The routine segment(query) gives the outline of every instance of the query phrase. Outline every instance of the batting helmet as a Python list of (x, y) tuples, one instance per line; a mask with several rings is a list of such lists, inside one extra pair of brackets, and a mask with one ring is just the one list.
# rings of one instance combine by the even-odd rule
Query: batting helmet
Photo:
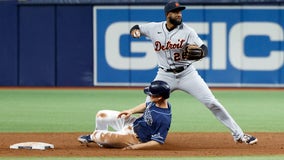
[(158, 80), (156, 81), (151, 82), (150, 86), (149, 86), (144, 89), (144, 93), (150, 96), (161, 96), (165, 99), (169, 98), (170, 94), (170, 89), (169, 85), (166, 82)]

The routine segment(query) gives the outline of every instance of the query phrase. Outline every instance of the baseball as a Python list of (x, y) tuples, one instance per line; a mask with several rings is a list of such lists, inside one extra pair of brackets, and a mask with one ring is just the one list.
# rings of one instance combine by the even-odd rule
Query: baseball
[(138, 30), (136, 30), (133, 35), (135, 38), (136, 38), (140, 37), (140, 31)]

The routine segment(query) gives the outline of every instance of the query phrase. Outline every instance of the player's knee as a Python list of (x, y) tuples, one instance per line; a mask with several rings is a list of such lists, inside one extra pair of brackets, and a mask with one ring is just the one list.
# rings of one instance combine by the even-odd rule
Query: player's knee
[(101, 110), (97, 112), (96, 117), (96, 122), (99, 123), (103, 122), (106, 118), (107, 117), (107, 113), (103, 110)]
[(97, 118), (98, 118), (102, 119), (107, 117), (107, 115), (108, 115), (106, 110), (101, 110), (97, 112), (96, 117)]
[(220, 108), (214, 104), (209, 104), (208, 103), (207, 108), (212, 111), (214, 110), (218, 110)]
[(208, 109), (213, 110), (218, 110), (222, 108), (222, 105), (216, 100), (212, 100), (207, 103), (204, 104), (206, 105)]

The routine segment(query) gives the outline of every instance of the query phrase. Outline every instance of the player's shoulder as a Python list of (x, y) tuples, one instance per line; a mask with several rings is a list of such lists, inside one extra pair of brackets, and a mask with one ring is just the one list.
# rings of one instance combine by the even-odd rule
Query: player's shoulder
[(149, 23), (145, 23), (144, 25), (151, 26), (159, 26), (163, 24), (163, 22), (147, 22)]
[(184, 32), (192, 34), (197, 34), (194, 28), (190, 27), (191, 26), (184, 24), (186, 23), (182, 23), (182, 25), (180, 25), (180, 30), (182, 30)]
[(191, 31), (195, 31), (193, 28), (188, 25), (184, 23), (183, 23), (180, 25), (180, 29)]
[(166, 23), (162, 21), (160, 22), (149, 22), (152, 24), (156, 25), (160, 25), (164, 23)]

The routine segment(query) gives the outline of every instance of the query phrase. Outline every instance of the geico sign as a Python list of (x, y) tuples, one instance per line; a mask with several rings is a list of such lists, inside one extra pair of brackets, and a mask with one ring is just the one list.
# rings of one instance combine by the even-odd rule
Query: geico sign
[[(227, 67), (227, 58), (230, 64), (235, 68), (239, 70), (254, 70), (269, 71), (276, 70), (282, 67), (284, 62), (284, 50), (276, 50), (270, 51), (268, 56), (265, 57), (261, 56), (246, 56), (244, 48), (245, 38), (249, 36), (267, 36), (273, 42), (283, 43), (284, 39), (283, 35), (284, 35), (283, 29), (279, 24), (270, 22), (242, 22), (234, 24), (227, 33), (226, 23), (218, 22), (211, 23), (211, 29), (212, 33), (210, 33), (209, 22), (205, 22), (201, 23), (189, 23), (199, 34), (211, 35), (212, 42), (210, 43), (213, 45), (208, 47), (211, 48), (211, 61), (208, 56), (202, 60), (197, 66), (198, 69), (210, 69), (210, 65), (212, 70), (225, 70)], [(145, 56), (127, 57), (121, 55), (126, 55), (119, 52), (123, 46), (124, 45), (119, 43), (122, 35), (129, 34), (129, 28), (136, 24), (146, 23), (144, 22), (118, 22), (112, 24), (107, 28), (105, 38), (105, 51), (107, 63), (112, 67), (116, 69), (129, 69), (140, 70), (153, 69), (157, 65), (152, 43), (149, 41), (130, 41), (130, 54), (145, 54)], [(249, 47), (257, 47), (258, 44), (254, 44)], [(226, 45), (228, 41), (228, 46)]]

